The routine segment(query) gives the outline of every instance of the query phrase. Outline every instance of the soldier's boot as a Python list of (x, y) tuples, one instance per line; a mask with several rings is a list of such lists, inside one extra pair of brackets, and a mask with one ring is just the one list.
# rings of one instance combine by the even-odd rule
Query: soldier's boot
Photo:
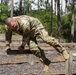
[(62, 54), (65, 60), (69, 59), (69, 54), (68, 53), (61, 45), (57, 44), (55, 47), (55, 48), (58, 52)]
[(10, 51), (12, 49), (8, 46), (5, 46), (7, 47), (3, 50), (7, 51)]
[(46, 58), (44, 61), (44, 67), (43, 71), (46, 72), (48, 71), (50, 63), (50, 62), (51, 61)]
[[(43, 63), (44, 67), (43, 71), (47, 72), (48, 68), (49, 70), (50, 60), (48, 60), (45, 56), (43, 52), (43, 55), (41, 51), (41, 54), (39, 51), (38, 53), (34, 53), (38, 58), (39, 56), (40, 61)], [(34, 51), (33, 50), (33, 52), (34, 52)]]
[(48, 65), (44, 65), (44, 67), (43, 71), (46, 72), (48, 71), (49, 67)]
[(49, 68), (50, 61), (45, 57), (45, 54), (43, 50), (39, 47), (38, 46), (35, 42), (31, 41), (30, 42), (30, 49), (33, 54), (39, 58), (42, 63), (43, 63), (44, 67), (43, 71), (47, 71)]
[(44, 64), (44, 68), (43, 71), (46, 72), (48, 71), (50, 63), (50, 60), (46, 59), (48, 58), (42, 59), (41, 57), (40, 61)]
[(65, 49), (62, 53), (62, 54), (65, 59), (65, 60), (69, 59), (69, 55), (67, 51)]
[(18, 49), (19, 49), (19, 53), (23, 53), (24, 49), (24, 47), (23, 46), (19, 46)]

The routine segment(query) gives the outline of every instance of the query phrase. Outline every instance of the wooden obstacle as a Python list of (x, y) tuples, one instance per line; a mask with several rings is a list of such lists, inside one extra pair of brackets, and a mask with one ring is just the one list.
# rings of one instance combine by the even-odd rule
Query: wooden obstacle
[[(68, 50), (70, 57), (69, 58), (65, 63), (65, 69), (66, 67), (65, 71), (65, 75), (72, 75), (73, 74), (72, 69), (72, 65), (73, 57), (73, 53), (76, 52), (76, 49), (72, 49), (76, 46), (76, 43), (61, 43), (61, 45), (69, 49), (66, 50)], [(31, 53), (29, 53), (28, 58), (28, 63), (30, 63), (32, 65), (34, 62), (33, 57)], [(41, 44), (44, 43), (39, 41), (41, 43), (40, 46), (50, 46), (46, 44)], [(17, 41), (17, 42), (21, 42), (21, 40), (13, 40), (14, 42)], [(15, 55), (17, 53), (19, 53), (15, 51)], [(5, 42), (3, 41), (2, 41), (0, 42)], [(8, 54), (10, 54), (9, 52)], [(12, 52), (11, 51), (11, 53), (12, 53)]]
[(72, 68), (73, 70), (72, 64), (74, 55), (73, 54), (75, 51), (76, 53), (76, 49), (70, 49), (69, 51), (69, 55), (70, 57), (69, 58), (65, 63), (66, 68), (65, 73), (65, 75), (73, 75)]

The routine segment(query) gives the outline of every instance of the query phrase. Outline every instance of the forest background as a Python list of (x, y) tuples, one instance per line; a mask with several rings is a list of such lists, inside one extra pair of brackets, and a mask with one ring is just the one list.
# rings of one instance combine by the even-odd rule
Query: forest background
[[(23, 15), (27, 15), (32, 16), (39, 19), (42, 23), (47, 31), (48, 31), (49, 35), (54, 37), (58, 39), (61, 42), (76, 42), (76, 34), (75, 36), (76, 32), (76, 15), (75, 17), (76, 13), (75, 15), (76, 9), (75, 10), (76, 6), (75, 8), (76, 4), (76, 0), (72, 0), (72, 1), (70, 0), (16, 0), (19, 2), (14, 3), (14, 0), (1, 0), (0, 3), (0, 31), (1, 35), (3, 33), (5, 33), (5, 29), (4, 25), (5, 23), (5, 19), (10, 16), (12, 17), (14, 16)], [(63, 10), (63, 1), (64, 1), (65, 5), (65, 10)]]

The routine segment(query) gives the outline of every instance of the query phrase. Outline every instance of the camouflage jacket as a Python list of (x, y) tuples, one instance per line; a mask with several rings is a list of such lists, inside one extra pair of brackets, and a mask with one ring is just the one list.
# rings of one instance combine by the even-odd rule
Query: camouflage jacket
[[(16, 25), (16, 30), (13, 31), (15, 32), (23, 36), (23, 37), (22, 41), (25, 42), (27, 42), (30, 36), (36, 36), (37, 33), (38, 35), (39, 29), (43, 29), (44, 28), (40, 21), (36, 18), (24, 15), (21, 16), (13, 17), (17, 22)], [(6, 43), (11, 43), (12, 31), (14, 30), (10, 30), (6, 25), (6, 36), (5, 34), (6, 39)]]

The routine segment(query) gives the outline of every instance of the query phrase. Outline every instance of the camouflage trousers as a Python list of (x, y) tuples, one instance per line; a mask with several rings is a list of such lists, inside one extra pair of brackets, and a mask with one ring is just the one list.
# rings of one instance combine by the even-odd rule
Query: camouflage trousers
[[(41, 59), (42, 62), (47, 65), (50, 63), (48, 59), (46, 58), (44, 52), (38, 45), (36, 40), (36, 36), (34, 34), (36, 33), (33, 32), (30, 39), (29, 43), (29, 47), (32, 53)], [(61, 53), (65, 50), (58, 42), (55, 38), (49, 36), (47, 31), (45, 29), (42, 29), (38, 30), (38, 35), (43, 41), (51, 46), (53, 46), (57, 51)], [(35, 36), (35, 37), (34, 38), (34, 36)], [(32, 38), (32, 39), (31, 40), (31, 38)]]

